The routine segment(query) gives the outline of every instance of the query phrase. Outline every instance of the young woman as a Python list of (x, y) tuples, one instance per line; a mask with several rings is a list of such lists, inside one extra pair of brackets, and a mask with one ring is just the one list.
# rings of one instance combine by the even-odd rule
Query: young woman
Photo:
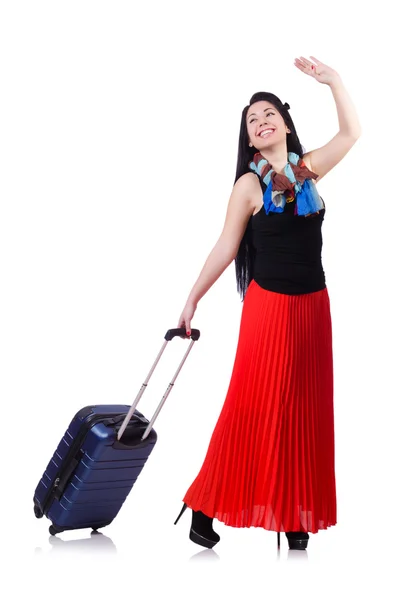
[(199, 301), (234, 259), (238, 289), (244, 301), (235, 361), (226, 398), (210, 442), (202, 468), (186, 493), (178, 520), (188, 506), (192, 509), (191, 540), (210, 549), (221, 539), (212, 527), (213, 517), (233, 527), (260, 527), (277, 532), (278, 545), (281, 531), (285, 532), (290, 548), (303, 549), (307, 547), (309, 534), (336, 524), (336, 495), (334, 463), (333, 365), (330, 302), (321, 260), (322, 240), (321, 228), (326, 208), (315, 186), (352, 148), (361, 132), (355, 109), (338, 73), (314, 57), (312, 62), (302, 57), (295, 60), (296, 67), (319, 82), (330, 86), (336, 105), (340, 129), (326, 145), (304, 154), (289, 112), (290, 107), (273, 94), (264, 92), (256, 93), (242, 112), (236, 179), (229, 202), (224, 228), (191, 291), (178, 323), (190, 335), (191, 322)]

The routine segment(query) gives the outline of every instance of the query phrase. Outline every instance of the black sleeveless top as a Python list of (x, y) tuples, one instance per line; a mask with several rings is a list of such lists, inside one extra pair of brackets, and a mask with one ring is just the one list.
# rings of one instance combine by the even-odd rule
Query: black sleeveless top
[(263, 288), (275, 292), (292, 295), (310, 293), (324, 289), (326, 285), (321, 256), (322, 244), (322, 234), (321, 230), (325, 212), (325, 207), (317, 213), (306, 217), (294, 214), (296, 199), (285, 204), (284, 212), (266, 214), (264, 206), (256, 214), (251, 217), (252, 233), (252, 240), (255, 251), (253, 270), (253, 279)]

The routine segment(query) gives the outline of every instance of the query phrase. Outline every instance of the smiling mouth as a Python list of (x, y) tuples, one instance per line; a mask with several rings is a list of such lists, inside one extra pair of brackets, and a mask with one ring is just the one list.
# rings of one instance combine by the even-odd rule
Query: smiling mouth
[(265, 132), (267, 133), (262, 132), (258, 137), (263, 138), (261, 139), (266, 139), (271, 136), (274, 132), (276, 130), (269, 130)]

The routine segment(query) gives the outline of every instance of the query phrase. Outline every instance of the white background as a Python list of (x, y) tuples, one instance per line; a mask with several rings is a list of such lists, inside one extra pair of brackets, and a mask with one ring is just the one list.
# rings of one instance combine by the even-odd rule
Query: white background
[[(32, 1), (1, 1), (0, 28), (1, 74), (1, 216), (0, 220), (2, 468), (1, 475), (3, 567), (15, 591), (44, 598), (114, 594), (182, 598), (268, 596), (331, 597), (365, 591), (383, 598), (395, 597), (390, 569), (395, 553), (394, 437), (396, 300), (392, 291), (395, 277), (395, 101), (392, 92), (395, 63), (392, 22), (385, 3), (212, 2)], [(318, 184), (327, 208), (323, 229), (323, 262), (331, 304), (333, 327), (338, 525), (311, 537), (307, 553), (290, 553), (284, 535), (277, 555), (276, 533), (253, 529), (238, 530), (214, 523), (223, 540), (212, 552), (203, 552), (188, 539), (190, 514), (173, 527), (185, 492), (201, 465), (229, 383), (238, 336), (242, 304), (237, 292), (233, 262), (200, 303), (192, 324), (202, 331), (156, 424), (159, 442), (116, 521), (93, 540), (86, 531), (63, 534), (50, 542), (46, 518), (38, 522), (33, 515), (32, 494), (51, 455), (74, 413), (86, 404), (132, 403), (162, 343), (166, 330), (176, 326), (186, 298), (221, 231), (234, 180), (241, 113), (255, 91), (271, 91), (289, 104), (299, 137), (307, 151), (327, 143), (339, 128), (331, 89), (300, 72), (293, 64), (295, 57), (312, 55), (338, 70), (358, 110), (363, 135), (345, 159)], [(170, 343), (139, 407), (150, 417), (189, 342), (178, 339)]]

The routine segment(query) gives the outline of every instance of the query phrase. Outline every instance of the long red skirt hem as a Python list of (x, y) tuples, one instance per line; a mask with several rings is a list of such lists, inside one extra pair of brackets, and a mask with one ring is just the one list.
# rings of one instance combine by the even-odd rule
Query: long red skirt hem
[(332, 327), (328, 289), (301, 295), (288, 295), (265, 290), (252, 280), (245, 295), (236, 354), (228, 391), (201, 469), (184, 497), (184, 502), (195, 511), (199, 510), (233, 527), (259, 527), (274, 531), (305, 531), (315, 533), (336, 524), (336, 496), (334, 462), (333, 360), (332, 351)]

